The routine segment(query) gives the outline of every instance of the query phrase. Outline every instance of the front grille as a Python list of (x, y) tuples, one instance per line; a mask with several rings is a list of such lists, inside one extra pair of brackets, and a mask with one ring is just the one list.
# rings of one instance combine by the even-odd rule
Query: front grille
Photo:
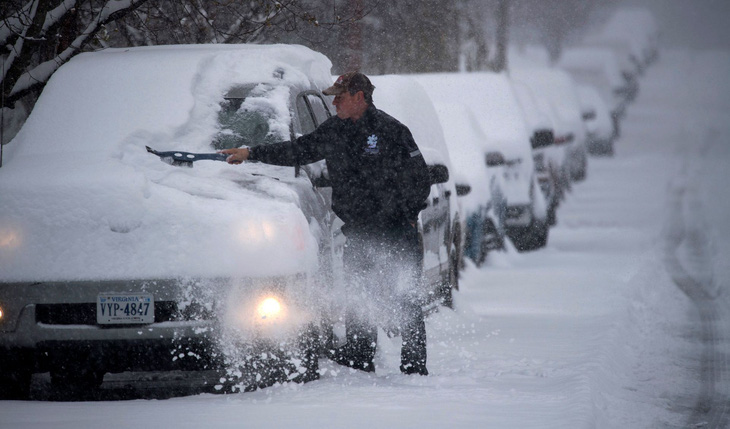
[[(36, 322), (51, 325), (97, 325), (96, 308), (96, 303), (67, 303), (65, 304), (36, 304)], [(178, 303), (174, 301), (155, 301), (155, 315), (154, 322), (157, 323), (169, 321), (204, 320), (210, 316), (207, 312), (199, 311), (202, 307), (188, 304), (183, 311), (178, 309)]]

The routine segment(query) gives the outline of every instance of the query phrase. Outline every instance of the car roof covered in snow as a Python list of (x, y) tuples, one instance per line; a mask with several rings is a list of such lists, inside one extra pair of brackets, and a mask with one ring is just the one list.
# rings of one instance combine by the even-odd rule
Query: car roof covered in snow
[(619, 65), (619, 60), (615, 52), (608, 48), (596, 46), (579, 46), (564, 49), (558, 62), (558, 66), (572, 73), (584, 73), (603, 74), (612, 88), (617, 88), (622, 87), (625, 83)]
[(572, 132), (578, 141), (584, 141), (586, 134), (581, 113), (581, 109), (574, 82), (567, 72), (553, 67), (517, 68), (511, 71), (512, 78), (529, 86), (535, 93), (548, 99), (555, 112), (554, 118), (558, 120), (554, 123), (556, 135), (566, 132)]
[(448, 73), (415, 75), (417, 80), (423, 85), (435, 103), (450, 102), (463, 103), (470, 107), (487, 138), (485, 144), (489, 150), (499, 150), (507, 159), (516, 158), (531, 159), (529, 140), (529, 133), (525, 118), (507, 74), (479, 73)]
[(324, 89), (332, 83), (330, 71), (331, 63), (325, 56), (302, 46), (290, 45), (182, 45), (115, 49), (79, 54), (62, 67), (52, 76), (27, 122), (10, 146), (17, 154), (44, 155), (72, 151), (86, 151), (89, 156), (119, 143), (135, 132), (175, 134), (178, 149), (200, 150), (207, 147), (199, 144), (200, 139), (209, 141), (216, 128), (216, 110), (209, 107), (218, 105), (226, 91), (233, 85), (251, 83), (281, 82)]
[[(421, 85), (410, 76), (402, 75), (382, 75), (378, 76), (369, 76), (376, 89), (373, 94), (373, 104), (408, 127), (428, 164), (441, 164), (446, 166), (450, 171), (449, 179), (445, 185), (450, 188), (453, 195), (455, 195), (455, 185), (452, 164), (441, 123), (431, 100)], [(455, 214), (456, 205), (451, 205), (453, 217)], [(436, 192), (435, 186), (431, 192)]]

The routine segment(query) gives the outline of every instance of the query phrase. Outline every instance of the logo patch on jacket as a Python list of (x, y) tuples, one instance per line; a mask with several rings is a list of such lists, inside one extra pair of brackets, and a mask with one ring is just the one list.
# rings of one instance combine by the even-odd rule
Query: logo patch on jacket
[(364, 151), (368, 154), (377, 154), (379, 153), (379, 149), (377, 146), (378, 141), (378, 137), (377, 136), (373, 134), (373, 135), (369, 136), (367, 140), (367, 146)]

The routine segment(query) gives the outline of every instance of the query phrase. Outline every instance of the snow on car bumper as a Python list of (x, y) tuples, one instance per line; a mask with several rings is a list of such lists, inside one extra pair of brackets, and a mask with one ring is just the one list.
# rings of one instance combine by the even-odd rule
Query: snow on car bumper
[[(287, 282), (301, 282), (300, 277), (236, 282), (228, 280), (192, 281), (184, 282), (176, 280), (148, 281), (65, 282), (32, 284), (0, 284), (0, 307), (3, 311), (0, 327), (0, 364), (6, 360), (21, 361), (34, 371), (45, 371), (71, 360), (88, 360), (103, 371), (197, 369), (218, 367), (223, 361), (221, 351), (221, 332), (233, 327), (238, 333), (241, 329), (229, 320), (228, 312), (235, 312), (235, 318), (251, 320), (257, 338), (279, 333), (281, 326), (286, 323), (285, 334), (291, 334), (314, 318), (301, 316), (294, 299), (288, 299), (283, 288)], [(154, 322), (143, 324), (100, 324), (97, 319), (97, 296), (110, 291), (133, 293), (145, 292), (154, 296)], [(262, 308), (263, 302), (275, 296), (282, 304), (282, 309)]]

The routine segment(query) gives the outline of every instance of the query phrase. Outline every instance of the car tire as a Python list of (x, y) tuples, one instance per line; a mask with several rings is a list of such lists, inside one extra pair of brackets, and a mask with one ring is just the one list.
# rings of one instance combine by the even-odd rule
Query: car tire
[(585, 180), (587, 176), (587, 156), (585, 151), (581, 151), (581, 153), (577, 156), (579, 157), (578, 162), (579, 165), (573, 170), (571, 172), (571, 179), (577, 182)]
[(442, 278), (441, 284), (436, 292), (437, 294), (437, 304), (440, 300), (441, 305), (449, 308), (453, 308), (453, 290), (459, 288), (458, 269), (458, 263), (459, 265), (458, 257), (455, 250), (453, 248), (449, 258), (448, 269), (445, 278)]
[(533, 219), (533, 221), (528, 228), (516, 228), (512, 230), (510, 236), (516, 249), (520, 252), (533, 251), (545, 247), (547, 243), (549, 232), (549, 226), (545, 220), (541, 220)]
[(319, 379), (319, 357), (321, 346), (321, 341), (319, 329), (312, 324), (299, 334), (299, 353), (305, 372), (292, 380), (298, 383), (304, 383)]
[(496, 226), (494, 224), (491, 219), (487, 219), (483, 226), (482, 237), (479, 255), (475, 265), (480, 266), (486, 261), (486, 259), (489, 253), (496, 250), (504, 250), (504, 237), (500, 236)]
[(67, 389), (75, 390), (90, 389), (95, 389), (101, 386), (105, 372), (89, 369), (77, 369), (73, 371), (64, 370), (60, 371), (53, 370), (50, 372), (51, 380), (51, 384), (54, 389), (64, 390)]
[(558, 207), (557, 201), (551, 201), (548, 209), (547, 216), (547, 224), (550, 226), (555, 226), (557, 223), (557, 205)]
[(8, 371), (1, 375), (0, 376), (0, 400), (25, 400), (29, 398), (32, 373), (29, 369), (17, 369), (16, 370)]
[(51, 391), (53, 396), (59, 399), (71, 398), (84, 400), (93, 398), (103, 381), (104, 375), (103, 371), (94, 370), (86, 368), (75, 368), (72, 370), (51, 370), (50, 374), (51, 380)]
[(319, 379), (319, 359), (321, 347), (320, 329), (313, 324), (309, 324), (298, 333), (296, 338), (291, 339), (282, 348), (283, 343), (275, 343), (265, 340), (242, 344), (239, 350), (240, 354), (227, 363), (220, 373), (221, 383), (216, 392), (225, 394), (229, 393), (250, 392), (272, 386), (277, 383), (284, 383), (292, 381), (298, 383), (303, 383)]

